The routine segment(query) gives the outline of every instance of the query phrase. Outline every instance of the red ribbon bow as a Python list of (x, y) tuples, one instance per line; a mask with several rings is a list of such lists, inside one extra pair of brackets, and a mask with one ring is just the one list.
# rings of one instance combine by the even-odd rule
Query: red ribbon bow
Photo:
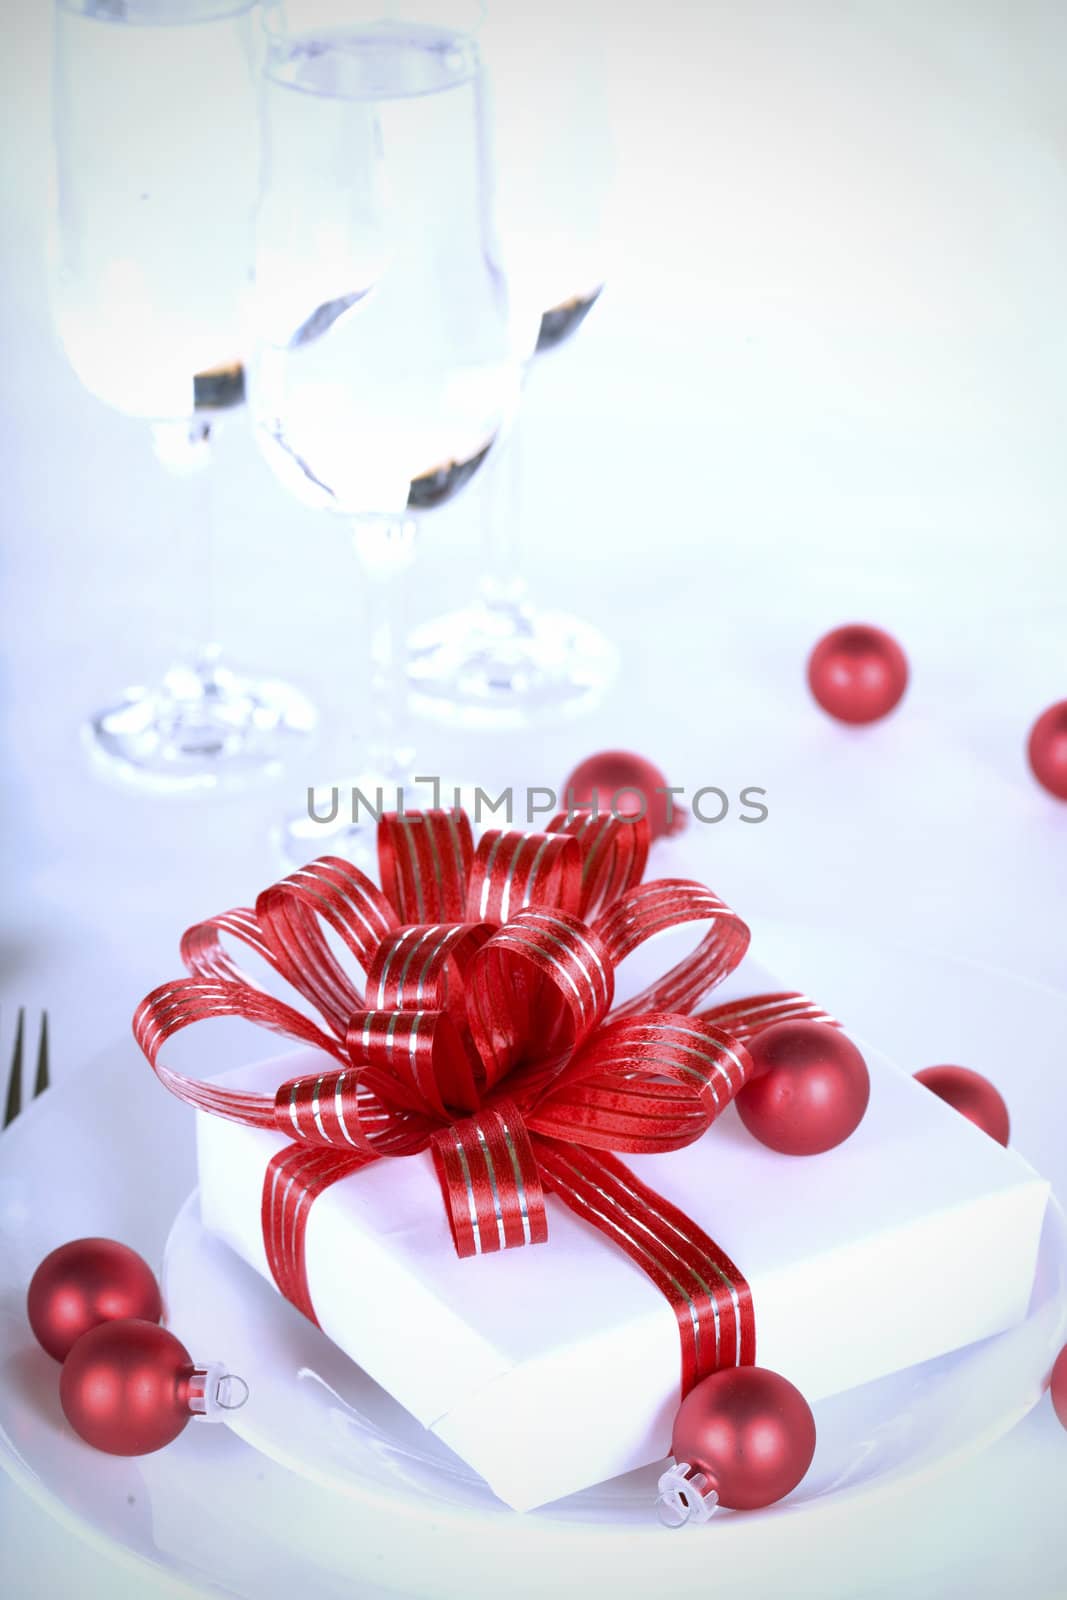
[[(268, 1258), (280, 1290), (314, 1320), (302, 1249), (308, 1209), (322, 1189), (378, 1159), (432, 1153), (456, 1250), (460, 1257), (538, 1243), (547, 1239), (546, 1190), (612, 1240), (646, 1272), (675, 1310), (681, 1340), (683, 1393), (708, 1372), (756, 1359), (751, 1293), (741, 1272), (701, 1229), (635, 1177), (614, 1154), (676, 1150), (699, 1139), (752, 1073), (745, 1041), (773, 1021), (827, 1018), (799, 994), (766, 995), (693, 1014), (698, 1000), (736, 968), (749, 944), (749, 928), (714, 893), (696, 882), (673, 878), (641, 884), (649, 844), (646, 824), (588, 815), (556, 817), (543, 834), (490, 831), (474, 847), (469, 820), (459, 811), (383, 816), (378, 838), (382, 891), (347, 861), (326, 856), (264, 891), (255, 905), (195, 925), (182, 939), (182, 957), (192, 976), (162, 986), (144, 999), (134, 1018), (135, 1037), (166, 1088), (200, 1109), (256, 1127), (280, 1129), (294, 1141), (270, 1162), (263, 1191), (263, 1226)], [(273, 1098), (187, 1079), (158, 1060), (165, 1040), (194, 1021), (239, 1014), (316, 1047), (337, 1064), (282, 1085)], [(710, 924), (694, 951), (635, 998), (612, 1010), (616, 968), (656, 933), (691, 922)], [(237, 966), (219, 940), (224, 932), (247, 944), (317, 1010), (325, 1026), (269, 994)], [(326, 924), (365, 973), (365, 993), (355, 987), (326, 940)]]

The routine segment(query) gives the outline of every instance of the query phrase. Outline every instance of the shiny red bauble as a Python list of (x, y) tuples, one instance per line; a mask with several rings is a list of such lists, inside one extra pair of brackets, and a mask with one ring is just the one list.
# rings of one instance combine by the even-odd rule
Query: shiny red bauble
[(768, 1027), (754, 1037), (748, 1046), (756, 1073), (736, 1097), (737, 1110), (748, 1130), (764, 1144), (781, 1153), (800, 1156), (822, 1153), (845, 1141), (855, 1130), (865, 1114), (871, 1085), (866, 1064), (859, 1050), (840, 1030), (827, 1024), (807, 1021), (785, 1021)]
[(563, 786), (562, 805), (583, 807), (592, 804), (595, 797), (598, 814), (625, 817), (647, 816), (652, 839), (679, 832), (685, 826), (686, 814), (680, 805), (678, 796), (671, 797), (666, 792), (668, 785), (664, 775), (654, 764), (637, 754), (623, 750), (606, 750), (590, 756), (571, 773)]
[(157, 1280), (146, 1262), (128, 1246), (105, 1238), (84, 1238), (59, 1246), (40, 1263), (30, 1282), (27, 1297), (27, 1313), (32, 1330), (40, 1345), (57, 1360), (63, 1361), (79, 1336), (102, 1323), (131, 1317), (158, 1323), (163, 1311)]
[(675, 1420), (671, 1450), (678, 1463), (685, 1462), (706, 1476), (721, 1505), (733, 1509), (755, 1509), (769, 1505), (791, 1492), (806, 1474), (815, 1452), (816, 1430), (812, 1412), (800, 1391), (783, 1377), (765, 1368), (745, 1366), (717, 1372), (699, 1382), (683, 1400)]
[(1000, 1144), (1007, 1146), (1010, 1134), (1010, 1120), (1006, 1104), (994, 1085), (980, 1074), (962, 1066), (945, 1064), (931, 1067), (915, 1073), (915, 1078)]
[(181, 1432), (191, 1417), (189, 1387), (195, 1368), (186, 1349), (173, 1334), (152, 1321), (126, 1320), (102, 1324), (83, 1335), (70, 1351), (60, 1374), (60, 1400), (68, 1422), (84, 1441), (100, 1451), (122, 1456), (147, 1454), (166, 1446)]
[(807, 673), (809, 686), (814, 697), (823, 710), (838, 720), (851, 724), (870, 723), (887, 715), (901, 700), (908, 683), (908, 663), (902, 649), (888, 633), (874, 626), (851, 624), (832, 630), (818, 642), (809, 659)]
[(1067, 699), (1052, 705), (1037, 719), (1030, 732), (1027, 749), (1029, 764), (1036, 779), (1048, 792), (1058, 799), (1067, 801)]
[(1056, 1415), (1062, 1426), (1067, 1430), (1067, 1346), (1063, 1347), (1053, 1367), (1050, 1380), (1050, 1390), (1053, 1407)]

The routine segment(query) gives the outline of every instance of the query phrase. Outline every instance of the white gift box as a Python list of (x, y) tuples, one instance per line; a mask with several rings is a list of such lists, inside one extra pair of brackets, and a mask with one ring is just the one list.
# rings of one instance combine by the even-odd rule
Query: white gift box
[[(455, 1254), (429, 1153), (378, 1163), (326, 1189), (312, 1204), (307, 1224), (306, 1267), (312, 1298), (323, 1332), (479, 1473), (506, 1504), (523, 1511), (666, 1456), (679, 1397), (679, 1340), (673, 1309), (641, 1270), (607, 1239), (550, 1196), (547, 1244), (461, 1260)], [(1026, 1315), (1049, 1187), (1014, 1151), (1003, 1149), (927, 1090), (862, 1044), (871, 1075), (870, 1109), (848, 1142), (818, 1157), (790, 1158), (759, 1145), (730, 1107), (698, 1143), (670, 1154), (626, 1157), (638, 1177), (683, 1210), (727, 1252), (752, 1285), (759, 1364), (781, 1372), (813, 1402), (1004, 1330)], [(203, 1223), (270, 1280), (261, 1232), (261, 1192), (266, 1165), (289, 1142), (280, 1134), (250, 1129), (201, 1113), (198, 1118), (200, 1192)], [(288, 1078), (322, 1070), (320, 1054), (305, 1050), (226, 1074), (231, 1086), (271, 1091)], [(784, 987), (748, 958), (713, 998), (724, 1001)]]

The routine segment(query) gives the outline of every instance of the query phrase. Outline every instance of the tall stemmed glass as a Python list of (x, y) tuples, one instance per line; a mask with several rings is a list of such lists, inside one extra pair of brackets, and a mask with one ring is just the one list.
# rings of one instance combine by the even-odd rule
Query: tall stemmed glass
[[(490, 11), (482, 36), (493, 87), (494, 129), (499, 188), (498, 215), (512, 296), (539, 328), (535, 351), (540, 359), (574, 335), (601, 293), (605, 274), (603, 209), (609, 189), (611, 147), (605, 85), (597, 60), (600, 25), (576, 8), (567, 18), (565, 64), (558, 31), (532, 12), (521, 16), (501, 4)], [(417, 708), (440, 721), (465, 726), (516, 727), (573, 716), (595, 705), (614, 679), (618, 663), (616, 650), (593, 625), (568, 613), (536, 605), (525, 582), (522, 529), (529, 527), (530, 461), (520, 414), (486, 476), (481, 505), (484, 531), (478, 593), (473, 605), (422, 624), (411, 639), (411, 679)], [(536, 384), (539, 359), (527, 366), (527, 385)]]
[(414, 541), (413, 511), (442, 498), (475, 470), (518, 402), (519, 352), (494, 236), (480, 56), (471, 36), (434, 24), (367, 20), (364, 5), (350, 8), (355, 21), (338, 23), (336, 0), (320, 27), (293, 29), (309, 12), (293, 1), (268, 9), (265, 87), (266, 164), (257, 231), (252, 405), (260, 443), (279, 477), (301, 500), (348, 518), (371, 591), (372, 688), (367, 714), (370, 731), (363, 770), (324, 787), (286, 827), (286, 852), (296, 859), (325, 847), (329, 828), (344, 831), (327, 842), (359, 860), (374, 838), (369, 810), (349, 807), (353, 793), (393, 805), (412, 777), (412, 752), (405, 719), (407, 689), (403, 597)]
[[(54, 128), (57, 180), (50, 285), (56, 327), (72, 366), (84, 385), (106, 404), (151, 423), (157, 455), (172, 472), (205, 474), (216, 418), (245, 398), (239, 310), (249, 271), (258, 159), (255, 59), (260, 31), (252, 0), (58, 0), (55, 13)], [(208, 635), (154, 687), (134, 689), (90, 719), (86, 730), (91, 749), (114, 773), (165, 791), (242, 782), (278, 768), (292, 735), (309, 731), (315, 715), (304, 697), (277, 679), (261, 679), (230, 667), (211, 638), (210, 507), (204, 504), (183, 565), (191, 581), (185, 600)]]

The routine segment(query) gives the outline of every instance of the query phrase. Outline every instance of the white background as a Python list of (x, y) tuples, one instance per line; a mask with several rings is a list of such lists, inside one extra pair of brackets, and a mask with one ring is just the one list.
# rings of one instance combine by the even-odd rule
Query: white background
[[(528, 570), (539, 592), (596, 620), (624, 646), (623, 677), (597, 718), (542, 735), (458, 738), (421, 727), (422, 771), (464, 770), (482, 784), (556, 783), (590, 749), (622, 743), (652, 754), (678, 785), (767, 788), (769, 821), (692, 829), (692, 866), (745, 915), (846, 926), (859, 937), (946, 951), (1064, 988), (1067, 812), (1029, 780), (1022, 751), (1030, 722), (1067, 691), (1067, 322), (1067, 12), (1055, 2), (680, 4), (651, 7), (613, 6), (603, 36), (617, 114), (620, 175), (610, 287), (577, 341), (534, 373), (526, 416)], [(330, 732), (277, 789), (250, 797), (162, 802), (108, 787), (87, 774), (77, 743), (82, 716), (165, 662), (198, 589), (184, 534), (196, 494), (163, 481), (141, 426), (107, 411), (78, 389), (51, 334), (41, 264), (48, 166), (48, 6), (39, 3), (4, 21), (3, 84), (2, 432), (5, 874), (0, 946), (0, 1059), (6, 1059), (13, 1006), (49, 1007), (57, 1079), (124, 1034), (137, 999), (176, 969), (177, 933), (195, 918), (247, 900), (277, 873), (266, 828), (360, 731), (365, 602), (341, 528), (285, 499), (239, 424), (219, 445), (221, 632), (243, 654), (301, 681), (322, 705)], [(753, 1594), (1003, 1594), (1061, 1595), (1067, 1587), (1062, 1518), (1067, 1442), (1046, 1404), (1000, 1446), (934, 1486), (850, 1518), (832, 1542), (754, 1580)], [(831, 624), (862, 618), (891, 628), (908, 650), (914, 673), (906, 704), (887, 724), (854, 733), (829, 724), (809, 703), (802, 670), (810, 645)], [(18, 1596), (129, 1592), (129, 1581), (0, 1483), (0, 1565)], [(1064, 1078), (1041, 1081), (1011, 1054), (1011, 1017), (999, 1037), (963, 1059), (997, 1079), (1012, 1107), (1016, 1143), (1067, 1194)], [(468, 592), (478, 556), (476, 490), (428, 524), (412, 600), (422, 616)], [(896, 1048), (909, 1068), (959, 1058), (966, 1022), (947, 1006), (916, 1017), (903, 996)], [(566, 27), (540, 7), (539, 28)]]

